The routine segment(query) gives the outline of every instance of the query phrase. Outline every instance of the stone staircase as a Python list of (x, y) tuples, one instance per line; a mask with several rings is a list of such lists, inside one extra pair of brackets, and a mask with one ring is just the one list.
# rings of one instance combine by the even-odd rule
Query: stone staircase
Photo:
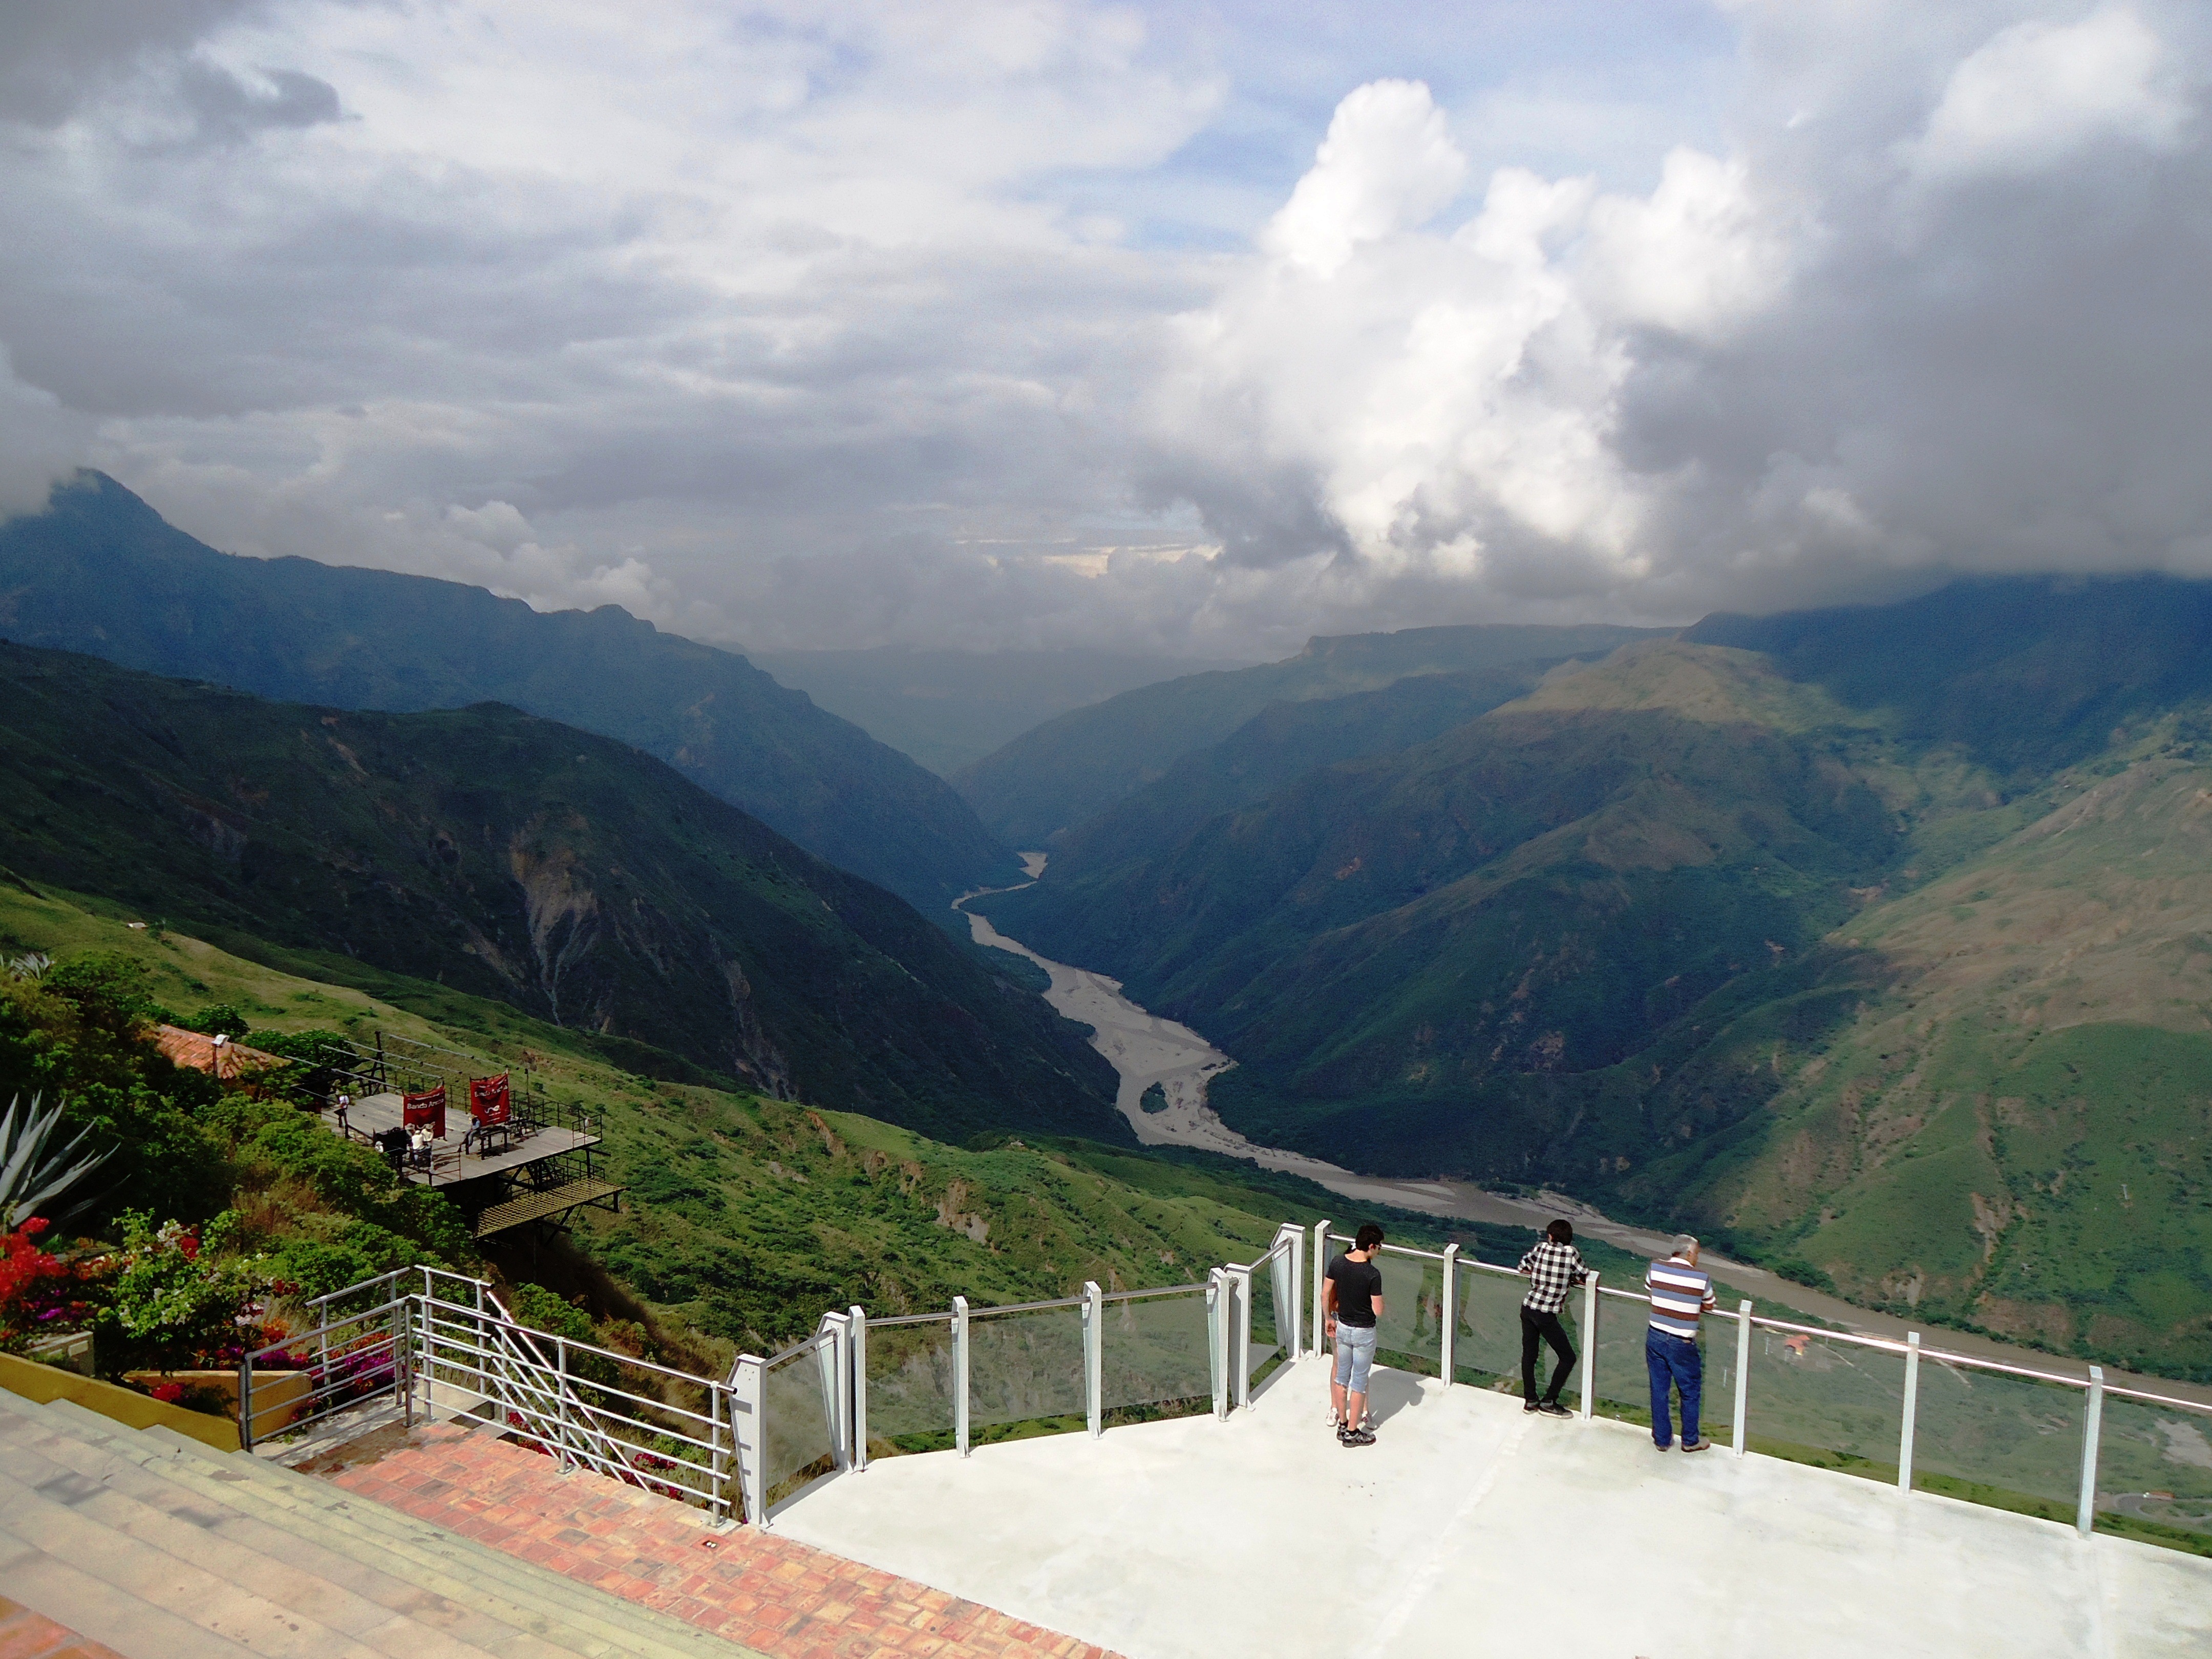
[(0, 1390), (0, 1588), (20, 1606), (128, 1659), (762, 1659), (752, 1650), (429, 1522), (248, 1454), (218, 1452), (161, 1426), (136, 1431), (63, 1400), (40, 1406)]

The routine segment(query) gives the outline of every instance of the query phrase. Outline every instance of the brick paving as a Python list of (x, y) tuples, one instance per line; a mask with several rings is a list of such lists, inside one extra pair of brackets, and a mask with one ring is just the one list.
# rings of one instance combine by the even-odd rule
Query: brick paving
[(561, 1471), (551, 1459), (484, 1434), (444, 1424), (380, 1438), (358, 1462), (342, 1452), (306, 1468), (347, 1489), (782, 1659), (1116, 1659), (1106, 1650), (916, 1583), (748, 1527), (714, 1533), (696, 1510), (593, 1474)]
[(0, 1659), (119, 1659), (111, 1650), (0, 1595)]

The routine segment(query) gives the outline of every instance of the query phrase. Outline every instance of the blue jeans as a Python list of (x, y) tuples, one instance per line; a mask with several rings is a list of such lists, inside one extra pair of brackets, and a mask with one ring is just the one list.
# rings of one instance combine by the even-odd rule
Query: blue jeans
[(1697, 1343), (1650, 1328), (1647, 1332), (1646, 1353), (1650, 1387), (1653, 1434), (1656, 1444), (1663, 1449), (1673, 1444), (1669, 1389), (1680, 1391), (1681, 1431), (1684, 1444), (1695, 1445), (1699, 1438), (1699, 1413), (1702, 1389), (1702, 1357)]
[(1377, 1332), (1376, 1327), (1355, 1328), (1339, 1321), (1335, 1332), (1334, 1380), (1336, 1383), (1364, 1395), (1367, 1391), (1370, 1368), (1376, 1351)]

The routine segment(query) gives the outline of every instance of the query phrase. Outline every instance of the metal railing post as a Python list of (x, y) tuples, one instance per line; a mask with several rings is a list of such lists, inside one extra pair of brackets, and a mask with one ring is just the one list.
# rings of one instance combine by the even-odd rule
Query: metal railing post
[(253, 1380), (252, 1352), (248, 1350), (242, 1355), (240, 1367), (238, 1389), (240, 1448), (250, 1452), (253, 1448), (252, 1391)]
[(770, 1525), (766, 1510), (764, 1394), (764, 1365), (761, 1357), (748, 1354), (738, 1357), (732, 1372), (732, 1431), (738, 1467), (740, 1492), (745, 1520), (765, 1529)]
[(1455, 1382), (1456, 1280), (1459, 1246), (1455, 1242), (1447, 1244), (1443, 1252), (1440, 1322), (1440, 1368), (1442, 1385), (1448, 1389)]
[(1103, 1312), (1102, 1288), (1094, 1281), (1086, 1281), (1084, 1286), (1085, 1301), (1083, 1309), (1086, 1413), (1088, 1431), (1094, 1438), (1103, 1434)]
[(1740, 1301), (1738, 1312), (1737, 1366), (1735, 1390), (1733, 1451), (1737, 1458), (1745, 1455), (1747, 1447), (1747, 1425), (1748, 1377), (1753, 1328), (1753, 1303), (1749, 1298)]
[(1223, 1293), (1225, 1272), (1218, 1267), (1209, 1271), (1206, 1290), (1207, 1323), (1214, 1414), (1218, 1420), (1225, 1419), (1229, 1408), (1229, 1346), (1227, 1329), (1228, 1310)]
[(952, 1325), (954, 1369), (956, 1446), (961, 1456), (966, 1457), (970, 1452), (969, 1356), (969, 1305), (964, 1295), (956, 1295), (953, 1304)]
[(852, 1338), (851, 1363), (851, 1382), (853, 1406), (853, 1468), (857, 1472), (864, 1472), (867, 1466), (866, 1320), (863, 1308), (856, 1304), (849, 1309), (849, 1328)]
[(572, 1437), (581, 1425), (572, 1425), (570, 1417), (571, 1390), (568, 1385), (568, 1367), (566, 1339), (556, 1334), (554, 1337), (556, 1351), (557, 1415), (556, 1419), (560, 1431), (559, 1465), (564, 1471), (570, 1467), (568, 1450)]
[(724, 1439), (725, 1422), (730, 1413), (725, 1389), (721, 1384), (710, 1379), (708, 1383), (710, 1452), (709, 1477), (709, 1511), (718, 1524), (728, 1521), (730, 1507), (726, 1490), (728, 1480), (727, 1457)]
[(1599, 1273), (1592, 1270), (1585, 1279), (1583, 1316), (1584, 1352), (1582, 1357), (1581, 1399), (1580, 1418), (1585, 1422), (1594, 1416), (1595, 1391), (1595, 1370), (1598, 1349), (1598, 1322), (1600, 1316)]
[(1912, 1489), (1912, 1464), (1917, 1419), (1917, 1399), (1918, 1385), (1921, 1337), (1917, 1331), (1908, 1331), (1904, 1379), (1898, 1485), (1901, 1492), (1909, 1495)]
[(2076, 1524), (2079, 1534), (2086, 1539), (2094, 1533), (2102, 1409), (2105, 1389), (2104, 1373), (2100, 1365), (2089, 1366), (2089, 1382), (2085, 1409), (2084, 1437)]
[(1303, 1308), (1304, 1236), (1302, 1229), (1287, 1223), (1279, 1227), (1270, 1252), (1274, 1264), (1271, 1270), (1271, 1288), (1275, 1309), (1279, 1344), (1282, 1346), (1286, 1364), (1304, 1356)]
[(1324, 1300), (1324, 1274), (1328, 1262), (1327, 1247), (1329, 1221), (1325, 1218), (1314, 1224), (1313, 1234), (1311, 1306), (1313, 1353), (1318, 1357), (1324, 1351), (1326, 1320)]
[(1231, 1293), (1228, 1348), (1231, 1364), (1232, 1407), (1240, 1409), (1250, 1407), (1252, 1270), (1249, 1266), (1239, 1267), (1233, 1265), (1226, 1269)]

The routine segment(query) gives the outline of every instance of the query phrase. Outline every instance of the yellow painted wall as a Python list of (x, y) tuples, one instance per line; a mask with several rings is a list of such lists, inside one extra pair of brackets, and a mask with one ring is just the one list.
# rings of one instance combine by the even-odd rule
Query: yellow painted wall
[(237, 1450), (240, 1443), (236, 1425), (227, 1419), (174, 1407), (121, 1387), (0, 1352), (0, 1388), (40, 1404), (64, 1398), (135, 1430), (161, 1425), (223, 1451)]

